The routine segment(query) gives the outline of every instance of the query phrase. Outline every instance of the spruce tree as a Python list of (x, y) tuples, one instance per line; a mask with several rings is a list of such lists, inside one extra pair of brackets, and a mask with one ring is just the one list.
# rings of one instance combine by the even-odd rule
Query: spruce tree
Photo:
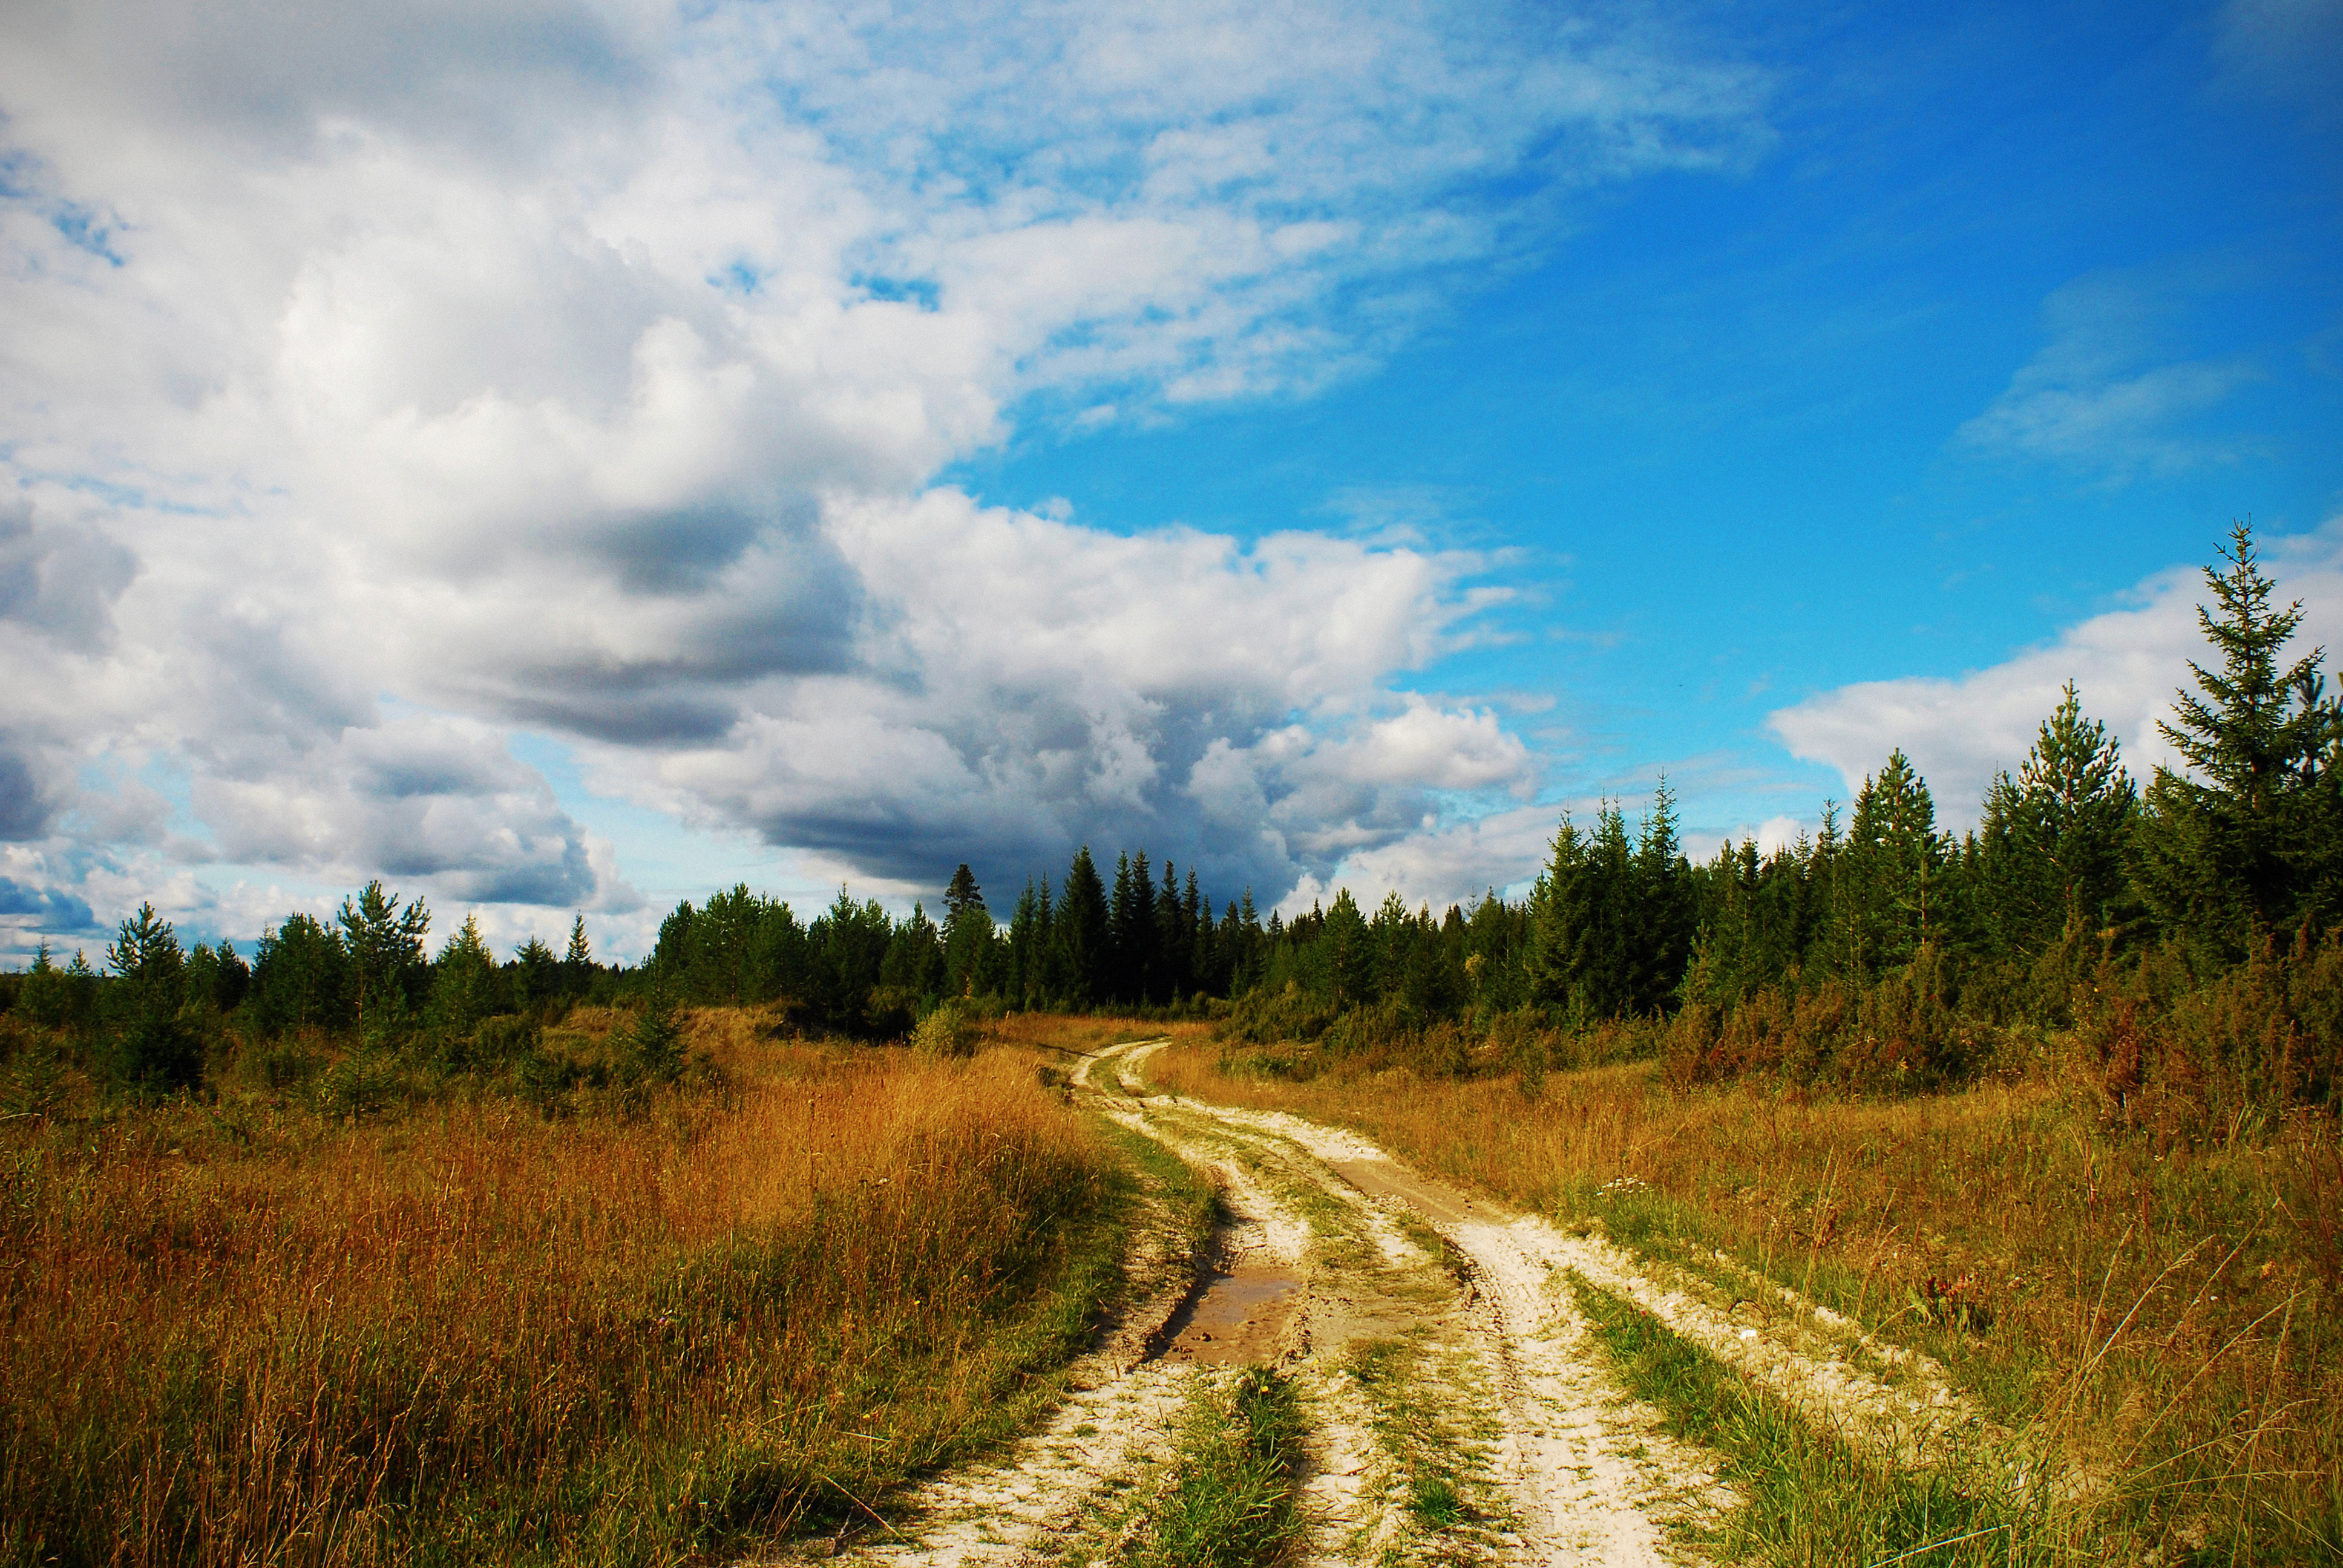
[(143, 902), (138, 910), (122, 922), (116, 941), (108, 946), (106, 961), (115, 977), (106, 995), (106, 1010), (113, 1025), (108, 1064), (116, 1080), (126, 1087), (156, 1093), (194, 1086), (201, 1075), (201, 1043), (179, 1017), (186, 988), (185, 958), (171, 923), (160, 918), (150, 902)]
[(476, 915), (468, 913), (466, 920), (443, 950), (434, 968), (430, 1003), (432, 1020), (453, 1035), (468, 1035), (484, 1017), (500, 1010), (496, 963), (480, 933)]
[(1950, 883), (1945, 870), (1955, 846), (1936, 830), (1932, 799), (1925, 781), (1896, 748), (1876, 775), (1866, 779), (1856, 799), (1845, 849), (1843, 919), (1846, 921), (1845, 943), (1853, 977), (1864, 981), (1910, 961), (1923, 943), (1943, 940), (1949, 917)]
[(1999, 950), (2015, 957), (2032, 958), (2056, 943), (2069, 923), (2078, 921), (2097, 931), (2111, 924), (2127, 889), (2126, 858), (2137, 804), (2137, 790), (2104, 724), (2083, 717), (2077, 688), (2069, 681), (2016, 776), (2002, 771), (1988, 788), (1977, 837), (1976, 878), (1984, 925)]
[(1347, 887), (1338, 890), (1333, 905), (1325, 910), (1317, 943), (1320, 967), (1333, 1006), (1339, 1010), (1372, 1000), (1374, 963), (1369, 927)]
[(587, 930), (581, 913), (574, 914), (572, 926), (562, 962), (562, 982), (565, 994), (574, 998), (583, 998), (588, 991), (596, 967)]
[[(552, 997), (558, 989), (558, 965), (548, 945), (534, 934), (517, 947), (512, 965), (514, 1000), (522, 1011)], [(740, 996), (735, 978), (735, 997)]]
[(1078, 1009), (1110, 1000), (1114, 979), (1109, 971), (1109, 913), (1106, 892), (1087, 845), (1077, 850), (1062, 887), (1054, 928), (1055, 945), (1065, 979), (1067, 999)]
[(2336, 920), (2343, 890), (2343, 801), (2338, 801), (2338, 751), (2343, 748), (2343, 717), (2325, 693), (2318, 648), (2283, 668), (2279, 658), (2303, 619), (2300, 602), (2272, 608), (2274, 584), (2261, 574), (2249, 526), (2239, 523), (2220, 555), (2229, 569), (2205, 568), (2216, 608), (2198, 607), (2198, 626), (2221, 658), (2217, 672), (2190, 661), (2197, 690), (2177, 692), (2173, 722), (2159, 722), (2160, 732), (2183, 757), (2187, 774), (2159, 767), (2149, 787), (2137, 839), (2136, 883), (2161, 923), (2210, 953), (2234, 957), (2261, 931), (2321, 927)]
[(1593, 912), (1588, 892), (1588, 845), (1565, 811), (1551, 844), (1548, 862), (1531, 892), (1529, 940), (1522, 964), (1527, 1000), (1550, 1009), (1569, 1006), (1583, 963), (1583, 950)]
[(1674, 798), (1663, 775), (1656, 787), (1652, 809), (1644, 819), (1636, 849), (1627, 953), (1632, 962), (1632, 980), (1623, 999), (1624, 1010), (1640, 1015), (1665, 1011), (1672, 1005), (1688, 963), (1697, 920), (1690, 868), (1682, 854)]

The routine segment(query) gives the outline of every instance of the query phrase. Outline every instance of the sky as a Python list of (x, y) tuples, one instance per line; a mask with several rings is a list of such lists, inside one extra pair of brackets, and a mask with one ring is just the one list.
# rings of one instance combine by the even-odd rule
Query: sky
[(359, 6), (21, 0), (0, 11), (0, 962), (86, 949), (149, 900), (191, 940), (252, 939), (375, 878), (507, 945), (585, 920), (601, 957), (638, 958), (674, 904), (743, 880), (810, 911), (845, 886), (905, 911), (969, 862), (1000, 910), (1082, 845), (1172, 859), (1213, 898), (1302, 909), (1338, 887), (1440, 907), (1531, 879), (1564, 811), (1644, 813), (1664, 777), (1691, 849), (1794, 839), (1901, 746), (1957, 830), (2072, 679), (2140, 773), (2170, 760), (2156, 725), (2200, 648), (2201, 568), (2245, 518), (2312, 643), (2343, 649), (2343, 0), (1919, 5), (1284, 4), (890, 5), (387, 0)]

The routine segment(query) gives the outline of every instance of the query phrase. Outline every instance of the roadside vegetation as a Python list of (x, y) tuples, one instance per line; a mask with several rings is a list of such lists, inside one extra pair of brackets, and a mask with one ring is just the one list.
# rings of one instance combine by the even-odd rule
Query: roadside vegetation
[(2110, 1530), (2139, 1553), (2165, 1546), (2167, 1561), (2283, 1562), (2333, 1558), (2343, 1537), (2343, 1252), (2337, 1248), (2343, 1172), (2330, 1123), (2300, 1112), (2231, 1141), (2165, 1141), (2107, 1119), (2096, 1096), (2042, 1077), (1895, 1100), (1825, 1096), (1762, 1080), (1683, 1089), (1653, 1062), (1549, 1073), (1534, 1097), (1502, 1062), (1470, 1079), (1341, 1064), (1302, 1081), (1260, 1073), (1247, 1048), (1192, 1043), (1152, 1058), (1150, 1076), (1174, 1093), (1350, 1125), (1430, 1172), (1716, 1278), (1728, 1297), (1761, 1295), (1768, 1280), (1938, 1358), (1998, 1423), (2054, 1457), (2089, 1504), (2043, 1516), (2076, 1548)]
[(1020, 1428), (1053, 1392), (1052, 1373), (1083, 1346), (1116, 1278), (1124, 1179), (1094, 1132), (1040, 1082), (1032, 1054), (1003, 1049), (970, 1061), (771, 1041), (767, 1020), (733, 1012), (671, 1018), (681, 1070), (649, 1083), (610, 1066), (638, 1048), (641, 1017), (578, 1010), (553, 1033), (566, 1090), (528, 1092), (525, 1074), (429, 1075), (411, 1062), (364, 1067), (384, 1081), (364, 1096), (335, 1085), (341, 1057), (291, 1091), (236, 1090), (151, 1104), (108, 1101), (68, 1070), (40, 1113), (5, 1123), (0, 1287), (0, 1561), (173, 1563), (683, 1562), (864, 1516), (902, 1478), (965, 1457)]

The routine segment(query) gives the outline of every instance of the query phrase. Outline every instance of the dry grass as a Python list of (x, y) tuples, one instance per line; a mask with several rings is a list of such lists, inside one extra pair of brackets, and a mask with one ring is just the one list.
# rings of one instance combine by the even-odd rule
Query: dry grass
[(2335, 1557), (2343, 1536), (2343, 1265), (2337, 1215), (2343, 1207), (2343, 1160), (2332, 1119), (2303, 1114), (2224, 1142), (2172, 1143), (2102, 1126), (2087, 1102), (2029, 1083), (1886, 1102), (1825, 1100), (1747, 1086), (1675, 1093), (1646, 1065), (1553, 1074), (1532, 1101), (1512, 1079), (1423, 1080), (1403, 1071), (1292, 1082), (1228, 1072), (1212, 1047), (1193, 1045), (1156, 1057), (1151, 1075), (1179, 1092), (1350, 1124), (1426, 1168), (1570, 1223), (1600, 1222), (1622, 1239), (1687, 1258), (1712, 1245), (1941, 1357), (2005, 1419), (2054, 1443), (2102, 1502), (2093, 1527), (2177, 1563), (2201, 1548), (2237, 1563)]
[(1179, 1042), (1212, 1039), (1215, 1026), (1206, 1022), (1160, 1022), (1125, 1017), (1011, 1013), (983, 1024), (983, 1036), (987, 1042), (1044, 1050), (1058, 1058), (1094, 1050), (1106, 1045), (1130, 1040), (1168, 1038)]
[[(190, 1563), (680, 1562), (795, 1523), (855, 1513), (891, 1482), (1001, 1435), (1048, 1387), (1112, 1272), (1117, 1181), (1095, 1137), (1040, 1082), (1031, 1053), (996, 1049), (968, 1063), (759, 1042), (756, 1020), (715, 1012), (692, 1020), (693, 1041), (729, 1070), (724, 1092), (579, 1099), (551, 1121), (509, 1101), (443, 1101), (360, 1124), (249, 1101), (76, 1119), (25, 1117), (0, 1130), (0, 1559)], [(568, 1027), (590, 1041), (596, 1019), (574, 1014)]]

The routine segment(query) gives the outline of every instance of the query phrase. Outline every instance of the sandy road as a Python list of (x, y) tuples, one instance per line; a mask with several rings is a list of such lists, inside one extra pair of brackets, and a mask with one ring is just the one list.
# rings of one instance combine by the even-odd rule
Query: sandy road
[(1207, 1381), (1254, 1362), (1278, 1364), (1297, 1381), (1309, 1422), (1300, 1487), (1310, 1527), (1304, 1559), (1313, 1563), (1659, 1564), (1694, 1560), (1674, 1529), (1728, 1502), (1704, 1456), (1672, 1440), (1614, 1382), (1561, 1275), (1565, 1269), (1624, 1297), (1834, 1428), (1885, 1452), (1925, 1452), (1932, 1433), (1968, 1415), (1928, 1364), (1869, 1344), (1847, 1326), (1768, 1285), (1750, 1299), (1427, 1179), (1355, 1135), (1289, 1116), (1212, 1106), (1153, 1092), (1143, 1078), (1151, 1041), (1111, 1047), (1080, 1062), (1071, 1079), (1082, 1103), (1217, 1174), (1228, 1215), (1211, 1256), (1182, 1267), (1161, 1233), (1141, 1225), (1135, 1270), (1160, 1285), (1074, 1372), (1071, 1393), (1046, 1424), (991, 1463), (951, 1473), (914, 1490), (903, 1520), (838, 1544), (843, 1554), (876, 1563), (938, 1564), (1111, 1563), (1143, 1525), (1152, 1489), (1163, 1484), (1179, 1417)]

